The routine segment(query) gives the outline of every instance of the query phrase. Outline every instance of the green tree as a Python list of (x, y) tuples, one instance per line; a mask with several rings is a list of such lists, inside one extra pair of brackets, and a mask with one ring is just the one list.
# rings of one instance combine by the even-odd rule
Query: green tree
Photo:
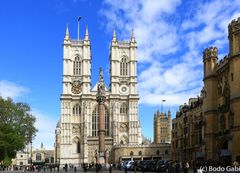
[(36, 134), (37, 130), (34, 126), (36, 119), (31, 113), (30, 110), (31, 110), (29, 105), (25, 103), (21, 103), (21, 102), (14, 103), (12, 99), (8, 98), (9, 99), (4, 99), (0, 96), (0, 160), (1, 160), (5, 161), (6, 167), (9, 163), (9, 158), (13, 158), (16, 156), (16, 152), (23, 149), (26, 145), (27, 144), (32, 141)]

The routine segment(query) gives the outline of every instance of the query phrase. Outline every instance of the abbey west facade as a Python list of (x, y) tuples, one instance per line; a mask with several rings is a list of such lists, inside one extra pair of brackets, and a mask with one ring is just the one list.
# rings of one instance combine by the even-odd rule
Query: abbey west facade
[[(60, 164), (71, 164), (78, 165), (82, 163), (89, 163), (96, 162), (98, 147), (98, 107), (96, 99), (97, 89), (97, 83), (92, 89), (91, 84), (91, 45), (88, 33), (88, 29), (86, 28), (84, 39), (75, 40), (70, 38), (68, 27), (67, 27), (63, 45), (63, 91), (61, 95), (61, 117), (56, 129), (55, 156)], [(129, 41), (117, 41), (115, 30), (113, 36), (111, 43), (110, 50), (110, 86), (105, 88), (106, 95), (105, 110), (105, 150), (106, 159), (109, 155), (113, 145), (136, 145), (142, 143), (141, 131), (138, 114), (138, 102), (139, 98), (137, 90), (137, 69), (136, 50), (137, 46), (133, 31)]]

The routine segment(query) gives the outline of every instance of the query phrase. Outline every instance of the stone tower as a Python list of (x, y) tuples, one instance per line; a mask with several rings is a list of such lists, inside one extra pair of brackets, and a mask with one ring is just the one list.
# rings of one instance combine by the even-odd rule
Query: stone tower
[(154, 142), (155, 144), (162, 143), (171, 143), (171, 113), (169, 110), (167, 116), (165, 113), (161, 113), (158, 111), (154, 113)]
[(86, 26), (85, 36), (83, 40), (79, 40), (71, 39), (69, 32), (67, 25), (63, 46), (63, 91), (60, 99), (61, 101), (61, 121), (60, 129), (61, 127), (60, 146), (60, 163), (62, 164), (69, 163), (71, 157), (71, 161), (76, 164), (87, 161), (88, 153), (81, 151), (88, 150), (87, 139), (87, 131), (84, 129), (87, 129), (87, 113), (86, 104), (88, 100), (90, 100), (89, 96), (91, 89), (91, 59), (90, 42), (88, 33), (88, 29)]
[(203, 106), (205, 118), (207, 122), (206, 127), (206, 136), (205, 134), (207, 149), (206, 153), (208, 158), (215, 158), (217, 157), (213, 155), (216, 153), (216, 146), (214, 138), (214, 132), (216, 131), (217, 127), (216, 120), (216, 116), (217, 102), (215, 101), (217, 98), (217, 89), (216, 91), (217, 85), (216, 71), (216, 66), (218, 62), (218, 49), (215, 47), (211, 47), (206, 49), (203, 53), (204, 73), (204, 80), (203, 78), (205, 90), (204, 104)]
[(141, 135), (139, 134), (140, 130), (140, 126), (138, 118), (138, 102), (139, 98), (137, 90), (137, 67), (136, 52), (137, 46), (134, 34), (134, 31), (132, 31), (130, 41), (121, 41), (117, 40), (116, 33), (114, 29), (110, 50), (110, 104), (114, 107), (117, 112), (118, 116), (112, 121), (115, 125), (114, 128), (117, 127), (119, 130), (114, 129), (114, 140), (114, 144), (121, 143), (137, 144), (141, 142)]
[(230, 115), (232, 115), (232, 117), (230, 117), (230, 120), (233, 121), (232, 127), (234, 132), (233, 134), (232, 143), (233, 146), (232, 157), (234, 160), (237, 159), (240, 161), (240, 149), (239, 145), (240, 135), (240, 87), (240, 17), (236, 20), (234, 20), (229, 24), (228, 29), (228, 34), (230, 48), (229, 65), (229, 75), (228, 73), (230, 92)]

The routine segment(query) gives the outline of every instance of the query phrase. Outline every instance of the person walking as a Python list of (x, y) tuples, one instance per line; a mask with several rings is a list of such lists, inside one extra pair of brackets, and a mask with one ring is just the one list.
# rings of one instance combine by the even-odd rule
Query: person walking
[(189, 165), (188, 161), (185, 161), (184, 166), (184, 173), (188, 173)]
[(109, 173), (112, 173), (112, 164), (110, 163), (109, 169)]
[(124, 168), (125, 172), (126, 173), (127, 173), (127, 169), (128, 171), (126, 163)]

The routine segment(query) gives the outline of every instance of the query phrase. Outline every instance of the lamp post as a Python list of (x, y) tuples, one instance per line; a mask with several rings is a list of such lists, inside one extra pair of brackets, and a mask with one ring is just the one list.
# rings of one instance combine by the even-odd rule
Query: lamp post
[(30, 136), (30, 164), (32, 168), (32, 138)]

